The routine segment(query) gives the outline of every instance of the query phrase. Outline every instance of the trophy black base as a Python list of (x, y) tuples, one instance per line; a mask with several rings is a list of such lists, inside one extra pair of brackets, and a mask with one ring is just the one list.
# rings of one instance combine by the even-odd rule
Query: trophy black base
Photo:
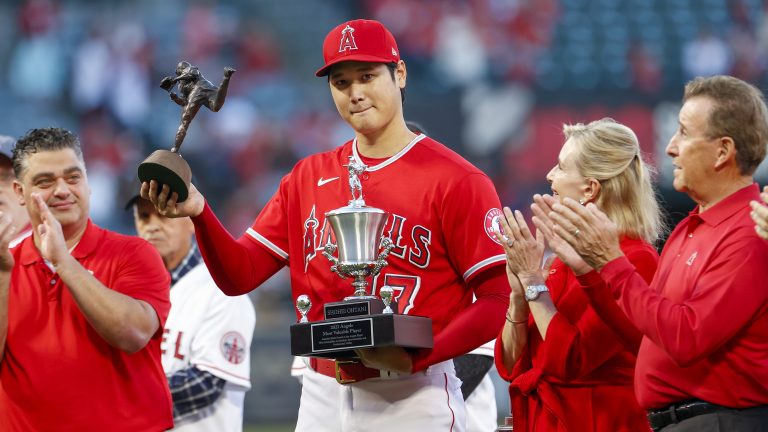
[(295, 324), (290, 327), (291, 341), (291, 354), (297, 356), (307, 356), (333, 358), (356, 358), (355, 349), (376, 347), (397, 346), (408, 348), (433, 348), (432, 322), (431, 318), (398, 314), (379, 314), (327, 319), (322, 321)]
[(191, 170), (187, 162), (177, 153), (166, 150), (157, 150), (144, 160), (138, 167), (138, 177), (141, 182), (157, 181), (160, 188), (164, 185), (168, 185), (171, 191), (178, 194), (177, 202), (184, 202), (188, 197), (189, 186), (191, 182)]

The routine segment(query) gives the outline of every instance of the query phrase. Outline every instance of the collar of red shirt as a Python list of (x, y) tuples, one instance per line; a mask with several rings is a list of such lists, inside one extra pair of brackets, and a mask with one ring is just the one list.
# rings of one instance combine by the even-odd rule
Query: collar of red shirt
[(733, 193), (702, 213), (698, 213), (701, 207), (697, 206), (689, 213), (689, 217), (695, 217), (700, 218), (706, 224), (714, 227), (727, 219), (739, 210), (748, 205), (751, 200), (756, 200), (760, 199), (760, 190), (757, 182), (745, 187)]
[[(94, 251), (100, 240), (100, 235), (101, 229), (97, 226), (89, 219), (84, 233), (80, 241), (72, 252), (72, 256), (78, 260), (86, 257)], [(39, 252), (34, 243), (32, 235), (21, 244), (20, 259), (21, 264), (27, 266), (43, 260)]]

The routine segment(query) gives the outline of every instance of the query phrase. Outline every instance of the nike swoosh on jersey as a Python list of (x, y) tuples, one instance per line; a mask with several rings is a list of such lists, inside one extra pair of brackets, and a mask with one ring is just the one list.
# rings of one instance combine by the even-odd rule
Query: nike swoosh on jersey
[(335, 177), (327, 179), (323, 179), (322, 177), (318, 180), (317, 185), (318, 187), (335, 180), (339, 179), (339, 177)]

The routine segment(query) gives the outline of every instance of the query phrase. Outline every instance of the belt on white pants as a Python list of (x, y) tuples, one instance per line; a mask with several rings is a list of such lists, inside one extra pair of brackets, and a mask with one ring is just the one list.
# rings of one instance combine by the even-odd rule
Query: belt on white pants
[(426, 370), (413, 373), (403, 373), (366, 367), (358, 359), (331, 359), (311, 357), (303, 357), (304, 362), (309, 368), (318, 373), (335, 379), (340, 384), (349, 384), (373, 378), (388, 379), (397, 379), (409, 376), (418, 375), (430, 375), (448, 372), (452, 372), (454, 369), (453, 360), (448, 360), (429, 366)]

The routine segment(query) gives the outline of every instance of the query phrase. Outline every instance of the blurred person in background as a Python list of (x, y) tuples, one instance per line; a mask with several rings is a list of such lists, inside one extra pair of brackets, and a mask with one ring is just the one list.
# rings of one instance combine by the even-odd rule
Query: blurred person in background
[[(531, 233), (522, 213), (505, 208), (505, 217), (502, 221), (503, 234), (499, 235), (506, 251), (508, 280), (512, 288), (506, 322), (496, 345), (496, 365), (501, 377), (510, 382), (509, 390), (514, 431), (648, 431), (648, 422), (644, 412), (635, 399), (632, 380), (640, 334), (615, 306), (611, 312), (618, 322), (612, 323), (601, 319), (582, 290), (582, 286), (593, 285), (605, 290), (605, 282), (598, 277), (590, 277), (590, 267), (574, 253), (560, 258), (545, 255), (544, 235)], [(583, 205), (591, 203), (604, 210), (619, 227), (621, 249), (644, 280), (650, 281), (656, 269), (658, 255), (652, 244), (659, 238), (663, 225), (649, 170), (642, 157), (637, 137), (631, 129), (608, 118), (585, 124), (567, 125), (562, 129), (566, 138), (555, 165), (546, 176), (557, 199), (572, 199)]]
[(676, 226), (666, 242), (652, 284), (633, 266), (619, 246), (617, 225), (593, 204), (583, 208), (574, 199), (552, 204), (550, 234), (569, 244), (593, 270), (589, 275), (607, 281), (609, 290), (584, 289), (592, 302), (609, 306), (617, 303), (643, 335), (638, 354), (635, 376), (635, 391), (639, 404), (647, 410), (650, 423), (655, 431), (675, 432), (768, 431), (768, 242), (756, 234), (754, 221), (750, 217), (750, 202), (760, 200), (760, 189), (753, 179), (754, 172), (765, 157), (768, 143), (768, 112), (762, 92), (752, 85), (729, 75), (694, 79), (686, 85), (678, 120), (679, 127), (666, 148), (674, 167), (673, 187), (693, 199), (698, 206)]
[(16, 177), (13, 169), (12, 152), (16, 143), (15, 139), (9, 136), (0, 135), (0, 212), (8, 215), (13, 223), (14, 237), (8, 245), (12, 248), (32, 233), (32, 229), (26, 209), (19, 203), (19, 199), (15, 193), (13, 184)]
[(4, 431), (161, 431), (173, 426), (171, 399), (160, 358), (162, 329), (170, 307), (168, 287), (170, 279), (156, 250), (144, 240), (111, 232), (94, 225), (89, 217), (90, 188), (79, 140), (72, 132), (59, 128), (31, 129), (18, 141), (12, 154), (16, 178), (14, 188), (21, 203), (26, 206), (34, 232), (13, 249), (8, 250), (10, 218), (4, 214), (0, 219), (0, 430)]
[(126, 209), (132, 209), (137, 234), (157, 249), (171, 278), (171, 307), (163, 332), (161, 361), (168, 380), (173, 402), (175, 431), (207, 431), (228, 432), (243, 431), (243, 404), (246, 391), (250, 389), (250, 349), (256, 319), (253, 305), (247, 295), (232, 297), (225, 295), (215, 284), (203, 261), (198, 248), (194, 241), (194, 226), (190, 218), (167, 218), (159, 214), (150, 202), (136, 195), (126, 203)]

